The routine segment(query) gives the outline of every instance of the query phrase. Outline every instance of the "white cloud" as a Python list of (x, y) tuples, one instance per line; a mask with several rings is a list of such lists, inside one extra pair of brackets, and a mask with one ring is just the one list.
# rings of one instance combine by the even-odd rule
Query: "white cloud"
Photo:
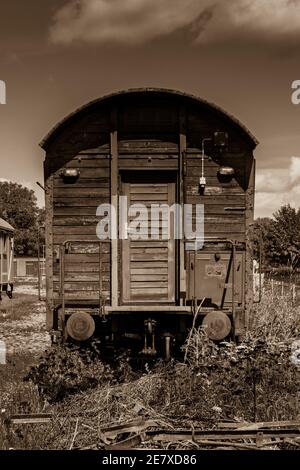
[(293, 156), (291, 162), (290, 171), (289, 176), (291, 181), (294, 185), (296, 184), (300, 184), (300, 157), (297, 157)]
[(282, 205), (289, 204), (293, 207), (298, 208), (300, 207), (300, 186), (292, 191), (287, 191), (279, 192), (276, 194), (261, 192), (256, 192), (255, 203), (255, 217), (271, 217)]
[(285, 191), (289, 189), (290, 185), (289, 171), (285, 169), (269, 169), (267, 170), (265, 169), (258, 172), (256, 176), (256, 192), (272, 193), (276, 193)]
[(77, 40), (87, 42), (122, 42), (133, 44), (153, 39), (159, 36), (170, 34), (178, 29), (192, 24), (204, 9), (212, 4), (211, 0), (205, 0), (201, 2), (192, 0), (88, 0), (69, 0), (69, 2), (56, 13), (54, 26), (51, 31), (51, 37), (54, 42), (61, 43), (69, 43)]
[(298, 0), (174, 0), (68, 0), (68, 2), (56, 12), (50, 34), (52, 42), (67, 44), (77, 41), (96, 43), (110, 42), (117, 43), (137, 44), (151, 40), (160, 36), (168, 35), (182, 28), (189, 28), (198, 42), (213, 42), (236, 34), (246, 36), (248, 41), (251, 37), (267, 38), (276, 36), (282, 40), (285, 36), (289, 38), (295, 34), (298, 38), (300, 34), (300, 4)]
[(290, 158), (289, 166), (283, 169), (265, 169), (257, 171), (256, 180), (255, 216), (258, 217), (271, 216), (275, 211), (279, 209), (281, 205), (289, 203), (291, 206), (299, 208), (300, 206), (300, 157), (294, 157), (296, 156)]
[(272, 169), (264, 169), (257, 172), (256, 179), (256, 189), (258, 192), (271, 193), (275, 193), (294, 190), (300, 187), (300, 157), (292, 156), (286, 168)]
[(299, 0), (234, 0), (230, 2), (220, 0), (210, 23), (204, 32), (198, 38), (198, 40), (207, 42), (214, 41), (218, 38), (221, 39), (227, 36), (233, 36), (237, 35), (246, 37), (248, 40), (252, 38), (257, 38), (266, 40), (271, 39), (273, 40), (277, 38), (281, 41), (295, 36), (299, 37), (300, 33), (300, 4)]

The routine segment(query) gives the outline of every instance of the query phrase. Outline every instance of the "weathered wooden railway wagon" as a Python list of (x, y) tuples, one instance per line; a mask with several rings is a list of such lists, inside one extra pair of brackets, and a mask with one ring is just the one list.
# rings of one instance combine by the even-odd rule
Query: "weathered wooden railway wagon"
[[(72, 114), (55, 127), (41, 144), (46, 153), (44, 165), (46, 194), (47, 324), (53, 336), (70, 337), (76, 340), (85, 340), (96, 334), (106, 347), (123, 346), (147, 354), (171, 354), (171, 349), (180, 347), (197, 314), (197, 324), (202, 321), (206, 324), (209, 335), (216, 340), (243, 335), (252, 303), (252, 263), (248, 237), (249, 227), (253, 220), (255, 160), (252, 154), (257, 142), (247, 129), (231, 116), (208, 102), (177, 91), (147, 88), (123, 91), (95, 100)], [(99, 240), (95, 230), (98, 224), (97, 209), (101, 204), (110, 204), (117, 215), (120, 210), (118, 196), (127, 196), (128, 204), (144, 204), (147, 208), (153, 204), (204, 204), (204, 245), (182, 238), (177, 240), (172, 232), (167, 240), (160, 236), (161, 225), (158, 229), (159, 237), (144, 239), (114, 237), (110, 240)], [(152, 221), (147, 220), (146, 232), (150, 234)]]

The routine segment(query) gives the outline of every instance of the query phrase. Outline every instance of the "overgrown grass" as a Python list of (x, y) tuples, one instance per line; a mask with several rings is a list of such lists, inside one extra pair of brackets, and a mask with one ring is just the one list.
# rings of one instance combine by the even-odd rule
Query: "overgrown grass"
[[(113, 369), (95, 358), (98, 353), (94, 350), (83, 355), (76, 349), (66, 351), (60, 348), (48, 354), (29, 375), (29, 381), (24, 382), (23, 378), (28, 372), (28, 359), (21, 360), (17, 358), (5, 368), (0, 368), (1, 395), (2, 399), (0, 405), (6, 409), (6, 413), (23, 412), (52, 411), (53, 419), (50, 424), (7, 429), (2, 423), (0, 430), (0, 448), (53, 449), (84, 448), (104, 448), (101, 431), (102, 427), (112, 423), (122, 422), (141, 417), (154, 419), (161, 426), (188, 427), (193, 426), (212, 427), (220, 420), (260, 421), (300, 419), (299, 401), (300, 377), (295, 341), (299, 339), (300, 319), (300, 307), (292, 306), (289, 298), (272, 298), (266, 293), (261, 304), (256, 305), (251, 319), (250, 328), (243, 344), (239, 345), (228, 343), (217, 345), (210, 341), (203, 330), (194, 330), (186, 352), (186, 362), (158, 362), (154, 368), (138, 375), (133, 372), (125, 358), (120, 360), (118, 369)], [(77, 433), (74, 440), (74, 430), (77, 425)]]
[(38, 387), (31, 382), (25, 383), (23, 379), (28, 370), (33, 364), (37, 364), (39, 358), (24, 354), (16, 354), (18, 355), (9, 356), (6, 365), (0, 365), (0, 408), (1, 412), (0, 427), (0, 449), (17, 448), (36, 448), (37, 442), (39, 438), (37, 430), (22, 428), (10, 429), (6, 424), (7, 418), (13, 414), (18, 413), (22, 414), (25, 413), (37, 412), (43, 409), (43, 400), (38, 392)]
[(0, 305), (0, 322), (6, 322), (10, 321), (26, 319), (31, 315), (33, 307), (33, 303), (37, 301), (37, 297), (34, 295), (18, 294), (14, 294), (13, 299), (8, 299), (5, 295)]
[(269, 290), (264, 295), (261, 303), (255, 305), (250, 321), (250, 332), (251, 337), (268, 341), (288, 341), (300, 339), (300, 305), (293, 305), (292, 300), (290, 295), (282, 296), (272, 296)]

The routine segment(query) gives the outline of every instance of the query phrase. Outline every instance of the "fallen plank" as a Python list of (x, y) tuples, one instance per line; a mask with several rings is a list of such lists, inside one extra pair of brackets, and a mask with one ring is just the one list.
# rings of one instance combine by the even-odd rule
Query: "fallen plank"
[(252, 439), (256, 440), (258, 433), (260, 438), (267, 439), (278, 438), (283, 439), (285, 438), (300, 437), (300, 430), (291, 429), (279, 430), (281, 429), (269, 430), (265, 430), (259, 433), (254, 430), (226, 429), (220, 430), (182, 430), (178, 431), (158, 430), (147, 430), (145, 434), (155, 441), (170, 441), (188, 440), (206, 439), (223, 440), (227, 441), (231, 440)]
[(8, 424), (16, 425), (17, 424), (46, 424), (50, 422), (53, 418), (52, 414), (47, 414), (41, 413), (41, 414), (19, 415), (11, 415), (11, 416), (7, 418)]
[(150, 427), (157, 427), (158, 423), (153, 420), (148, 420), (140, 419), (128, 423), (101, 428), (101, 432), (105, 437), (114, 440), (119, 434), (128, 433), (139, 433), (145, 430)]
[(105, 446), (105, 450), (122, 450), (135, 448), (136, 446), (140, 445), (142, 441), (142, 437), (139, 433), (135, 435), (128, 438), (113, 444)]
[(264, 429), (278, 428), (291, 427), (296, 427), (300, 428), (300, 420), (295, 420), (297, 421), (279, 421), (267, 422), (247, 423), (243, 423), (242, 426), (237, 427), (240, 431), (245, 430), (259, 430), (263, 428)]
[(300, 442), (296, 439), (285, 438), (283, 442), (287, 444), (291, 445), (300, 449)]
[(254, 430), (263, 428), (268, 429), (276, 427), (278, 428), (287, 427), (300, 427), (300, 420), (291, 420), (287, 421), (281, 421), (259, 422), (254, 423), (252, 422), (221, 422), (217, 424), (218, 429), (237, 429), (242, 430), (246, 429), (250, 430)]
[[(255, 443), (251, 444), (247, 444), (231, 442), (227, 441), (204, 440), (203, 440), (197, 440), (194, 442), (198, 445), (202, 446), (228, 446), (234, 448), (249, 450), (257, 450), (256, 444)], [(259, 448), (258, 450), (263, 450), (263, 448)]]
[(220, 422), (218, 423), (217, 424), (217, 428), (220, 429), (236, 429), (243, 425), (243, 426), (246, 425), (251, 424), (253, 423), (245, 422)]

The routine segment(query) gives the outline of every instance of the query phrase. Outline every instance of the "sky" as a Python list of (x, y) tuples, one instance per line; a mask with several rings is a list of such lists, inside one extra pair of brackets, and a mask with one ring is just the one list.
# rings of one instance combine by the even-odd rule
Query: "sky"
[(43, 191), (36, 185), (36, 181), (43, 183), (43, 165), (44, 153), (38, 144), (57, 122), (82, 104), (108, 93), (134, 87), (164, 87), (188, 92), (217, 104), (244, 123), (260, 142), (255, 153), (257, 164), (255, 217), (271, 216), (284, 202), (300, 207), (300, 106), (292, 103), (292, 83), (300, 78), (300, 0), (25, 0), (0, 0), (0, 78), (6, 85), (6, 104), (0, 104), (0, 179), (19, 182), (35, 190), (38, 198), (39, 205), (43, 206)]

